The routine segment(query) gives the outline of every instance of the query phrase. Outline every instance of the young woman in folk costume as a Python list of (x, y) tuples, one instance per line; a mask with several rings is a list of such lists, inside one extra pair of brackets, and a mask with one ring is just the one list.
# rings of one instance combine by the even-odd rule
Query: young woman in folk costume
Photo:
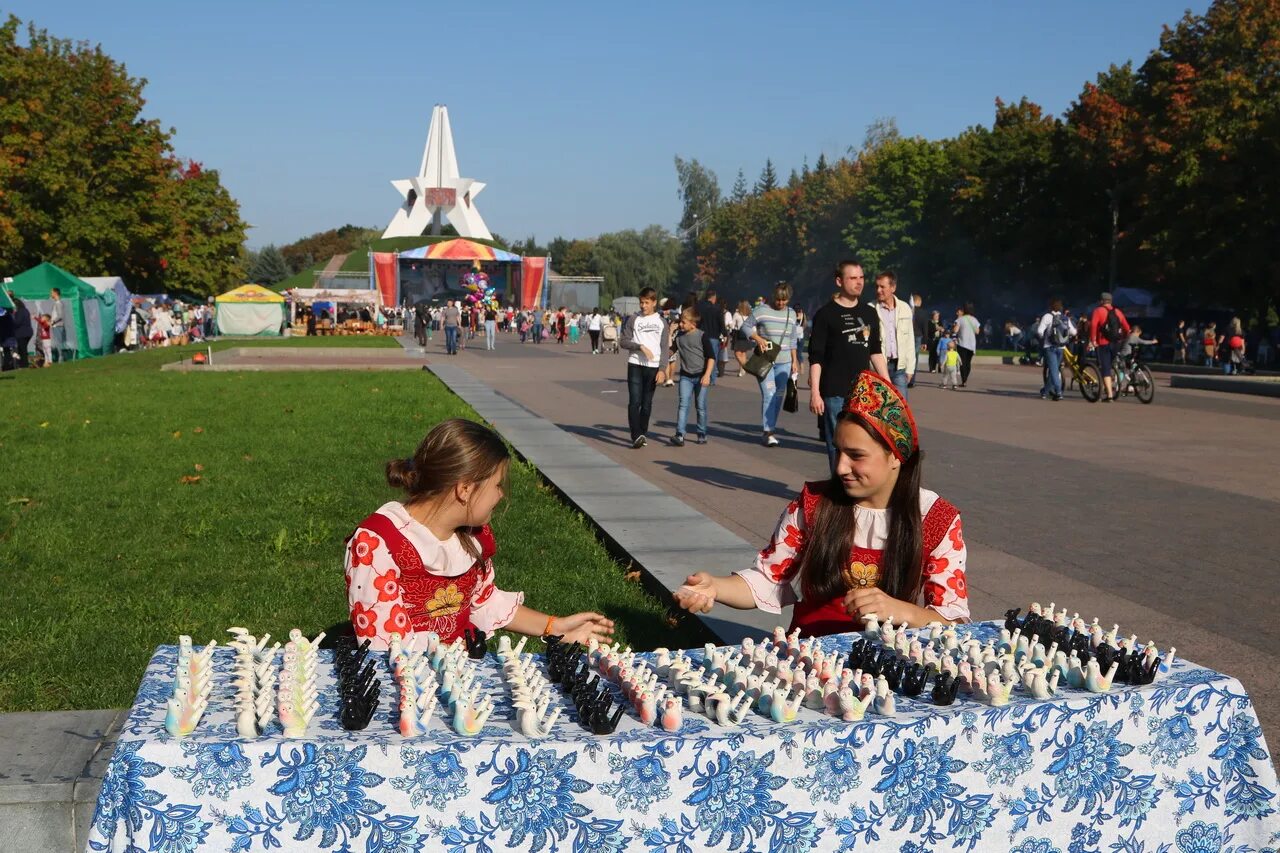
[(839, 453), (835, 473), (829, 481), (806, 483), (800, 495), (785, 508), (771, 541), (759, 554), (752, 568), (719, 578), (704, 572), (693, 573), (675, 595), (682, 607), (693, 612), (708, 612), (716, 602), (740, 609), (757, 608), (778, 614), (785, 605), (794, 605), (791, 626), (810, 636), (862, 630), (866, 614), (916, 627), (935, 621), (949, 623), (969, 621), (965, 572), (966, 552), (958, 510), (935, 493), (920, 487), (922, 458), (913, 416), (897, 388), (872, 372), (860, 374), (837, 422), (835, 443)]
[(345, 575), (351, 618), (357, 642), (369, 638), (373, 649), (386, 649), (393, 631), (407, 641), (416, 632), (434, 632), (448, 644), (472, 627), (491, 633), (500, 628), (531, 636), (562, 635), (567, 641), (610, 640), (614, 622), (597, 613), (585, 612), (563, 617), (547, 615), (523, 605), (524, 593), (503, 591), (495, 585), (492, 559), (498, 548), (488, 521), (503, 496), (510, 455), (498, 435), (478, 423), (451, 418), (433, 428), (410, 459), (398, 459), (387, 463), (387, 482), (407, 493), (403, 502), (391, 501), (366, 518), (346, 542)]

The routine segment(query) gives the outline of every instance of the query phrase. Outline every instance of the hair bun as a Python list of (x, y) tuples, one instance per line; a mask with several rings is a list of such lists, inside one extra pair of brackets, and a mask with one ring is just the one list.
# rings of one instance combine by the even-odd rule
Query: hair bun
[(416, 479), (412, 458), (402, 458), (389, 461), (386, 466), (386, 478), (389, 485), (395, 488), (405, 491), (413, 491)]

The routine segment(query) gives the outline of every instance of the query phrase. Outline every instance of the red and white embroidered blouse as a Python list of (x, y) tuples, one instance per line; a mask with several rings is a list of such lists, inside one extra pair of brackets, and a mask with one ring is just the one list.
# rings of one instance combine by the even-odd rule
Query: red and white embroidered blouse
[[(968, 621), (970, 617), (965, 576), (966, 552), (960, 517), (956, 508), (932, 491), (920, 489), (924, 549), (923, 585), (918, 605), (932, 609), (948, 620)], [(825, 483), (807, 483), (800, 495), (788, 504), (768, 545), (760, 551), (752, 568), (736, 572), (747, 582), (758, 609), (779, 614), (782, 608), (802, 601), (802, 585), (798, 570), (815, 509)], [(848, 588), (877, 585), (889, 528), (889, 511), (855, 506), (855, 545), (843, 573)], [(834, 625), (831, 621), (840, 619), (838, 614), (824, 613), (819, 616), (825, 621), (821, 633), (830, 633), (834, 630), (862, 630), (846, 616), (847, 625)], [(807, 603), (806, 611), (831, 610), (825, 603)], [(793, 626), (805, 622), (798, 612), (793, 618)]]
[(350, 537), (345, 550), (345, 575), (351, 617), (357, 640), (369, 638), (373, 649), (387, 649), (390, 633), (397, 631), (406, 642), (414, 632), (434, 631), (447, 643), (460, 636), (470, 626), (490, 633), (508, 624), (525, 598), (523, 593), (502, 591), (495, 586), (492, 559), (497, 547), (491, 530), (486, 524), (476, 537), (482, 552), (478, 560), (466, 552), (457, 534), (443, 542), (410, 515), (400, 502), (389, 502), (363, 521)]

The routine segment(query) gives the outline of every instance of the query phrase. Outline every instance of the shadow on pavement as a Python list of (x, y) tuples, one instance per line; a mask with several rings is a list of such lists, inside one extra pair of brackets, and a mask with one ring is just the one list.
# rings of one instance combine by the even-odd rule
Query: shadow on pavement
[(751, 475), (726, 470), (712, 466), (687, 465), (666, 460), (655, 460), (655, 464), (664, 468), (670, 473), (699, 482), (704, 482), (722, 489), (747, 491), (752, 493), (769, 495), (789, 500), (795, 496), (795, 491), (785, 483)]
[(625, 426), (609, 424), (596, 424), (590, 427), (578, 425), (560, 423), (555, 425), (568, 433), (621, 447), (631, 447), (629, 428)]

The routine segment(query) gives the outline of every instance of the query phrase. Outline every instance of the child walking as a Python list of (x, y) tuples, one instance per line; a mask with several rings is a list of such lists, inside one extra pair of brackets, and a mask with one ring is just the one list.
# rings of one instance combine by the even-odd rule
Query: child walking
[(417, 632), (434, 632), (448, 644), (472, 627), (490, 633), (501, 628), (531, 636), (562, 635), (566, 641), (610, 640), (614, 622), (597, 613), (584, 612), (562, 617), (549, 615), (524, 606), (524, 593), (503, 591), (495, 585), (493, 561), (497, 546), (489, 521), (495, 507), (502, 500), (509, 461), (508, 449), (497, 435), (479, 423), (453, 418), (433, 427), (410, 459), (394, 459), (386, 465), (387, 484), (405, 491), (404, 501), (391, 501), (363, 520), (346, 542), (345, 573), (350, 616), (357, 641), (368, 638), (373, 649), (386, 649), (393, 631), (406, 641)]
[(686, 308), (680, 313), (679, 330), (672, 340), (671, 349), (678, 373), (678, 405), (676, 431), (671, 441), (674, 446), (684, 446), (687, 420), (691, 401), (695, 403), (697, 416), (697, 444), (705, 444), (707, 439), (708, 419), (707, 398), (712, 375), (715, 369), (715, 350), (710, 335), (698, 328), (700, 317), (696, 308)]
[(655, 385), (665, 381), (665, 374), (661, 368), (662, 346), (667, 324), (657, 310), (657, 292), (652, 288), (644, 288), (639, 294), (640, 312), (629, 317), (624, 325), (619, 346), (630, 353), (627, 364), (629, 430), (633, 448), (638, 449), (646, 445)]
[(940, 387), (945, 389), (949, 382), (952, 390), (958, 390), (959, 386), (960, 355), (954, 339), (948, 339), (947, 344), (947, 349), (943, 357), (942, 369), (943, 377)]

